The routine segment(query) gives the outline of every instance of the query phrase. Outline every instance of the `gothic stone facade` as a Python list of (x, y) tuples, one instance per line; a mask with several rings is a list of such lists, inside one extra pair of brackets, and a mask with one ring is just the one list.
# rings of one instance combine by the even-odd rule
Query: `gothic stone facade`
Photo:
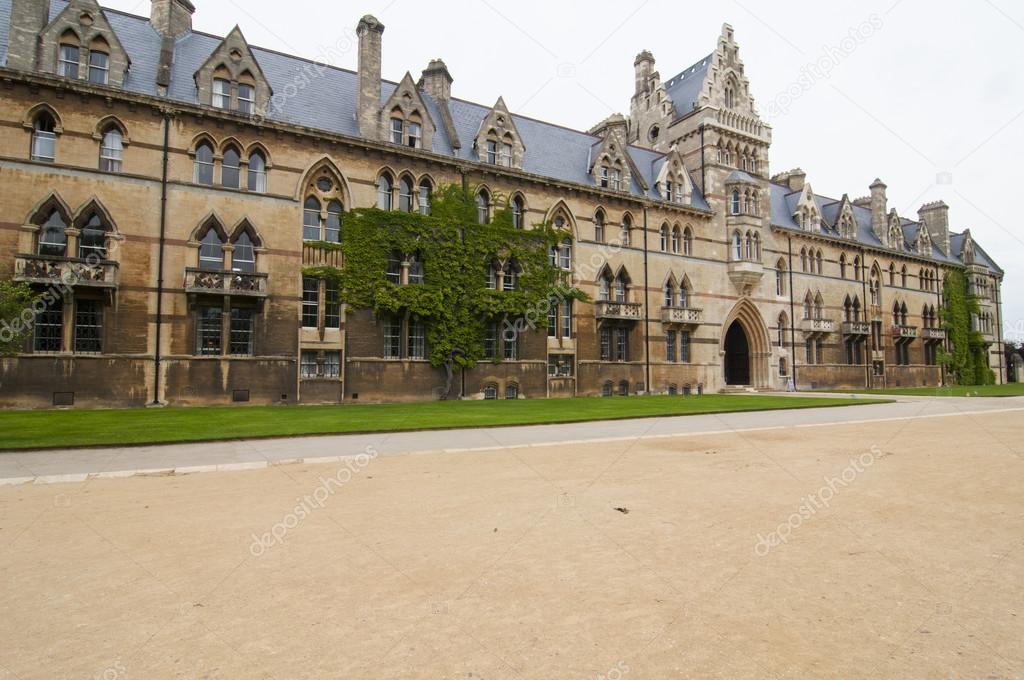
[[(428, 211), (431, 189), (452, 182), (478, 187), (483, 220), (499, 201), (512, 203), (525, 227), (548, 220), (566, 229), (566, 242), (552, 256), (596, 302), (557, 305), (550, 312), (552, 327), (495, 339), (495, 358), (457, 377), (467, 398), (498, 398), (717, 391), (734, 384), (763, 389), (940, 385), (944, 376), (935, 356), (947, 340), (936, 320), (944, 272), (965, 269), (984, 304), (976, 323), (992, 344), (992, 366), (1003, 380), (999, 300), (1002, 272), (968, 233), (951, 232), (945, 204), (926, 204), (912, 220), (888, 209), (885, 184), (876, 180), (863, 200), (815, 195), (802, 170), (769, 174), (771, 131), (758, 117), (731, 27), (725, 26), (713, 52), (672, 78), (662, 81), (650, 52), (639, 54), (629, 116), (612, 116), (585, 133), (511, 114), (502, 100), (488, 108), (452, 97), (452, 78), (442, 60), (431, 61), (419, 79), (381, 80), (382, 24), (371, 16), (358, 22), (359, 69), (354, 73), (251, 47), (237, 28), (223, 39), (191, 31), (194, 6), (187, 0), (153, 0), (149, 19), (102, 8), (93, 0), (0, 0), (0, 97), (1, 269), (54, 295), (51, 307), (33, 319), (23, 354), (0, 362), (0, 406), (352, 402), (436, 399), (447, 376), (424, 360), (422, 329), (413, 321), (340, 308), (328, 283), (303, 277), (304, 267), (340, 264), (338, 251), (312, 245), (343, 238), (344, 212), (364, 206)], [(396, 262), (395, 281), (415, 286), (416, 262)]]

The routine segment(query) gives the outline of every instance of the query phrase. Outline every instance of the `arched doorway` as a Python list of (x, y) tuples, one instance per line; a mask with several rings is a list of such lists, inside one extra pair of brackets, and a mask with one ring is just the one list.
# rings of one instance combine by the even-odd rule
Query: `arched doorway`
[(725, 336), (725, 352), (724, 361), (725, 381), (726, 385), (750, 385), (750, 348), (746, 333), (738, 320), (732, 323)]
[(773, 351), (767, 328), (757, 307), (747, 298), (742, 298), (727, 316), (722, 327), (723, 331), (719, 347), (723, 384), (735, 386), (745, 385), (760, 389), (769, 389), (773, 387), (770, 363)]

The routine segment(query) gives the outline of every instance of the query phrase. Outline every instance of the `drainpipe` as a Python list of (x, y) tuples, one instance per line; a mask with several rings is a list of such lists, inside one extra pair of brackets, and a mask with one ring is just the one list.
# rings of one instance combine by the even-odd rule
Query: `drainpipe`
[(645, 381), (648, 394), (652, 392), (651, 377), (650, 345), (649, 326), (650, 321), (649, 316), (648, 262), (648, 208), (645, 204), (643, 208), (643, 271), (644, 285), (643, 289), (644, 293), (643, 299), (644, 309), (644, 327)]
[(705, 134), (704, 136), (705, 126), (702, 122), (699, 127), (700, 135), (701, 157), (701, 189), (702, 193), (706, 198), (707, 194), (705, 164)]
[(791, 371), (794, 389), (797, 390), (797, 373), (795, 323), (795, 313), (793, 267), (793, 252), (792, 239), (791, 235), (787, 235), (788, 247), (788, 265), (789, 285), (790, 311), (791, 357)]
[[(942, 296), (944, 287), (945, 275), (941, 279), (936, 281), (936, 289), (935, 294), (937, 302), (936, 308), (941, 320), (943, 312), (943, 301)], [(940, 387), (945, 385), (946, 377), (946, 365), (940, 362)], [(947, 338), (941, 342), (941, 346), (944, 351), (948, 351), (948, 330), (947, 333)], [(940, 321), (940, 327), (943, 327), (944, 324)]]
[[(864, 321), (867, 322), (870, 303), (867, 285), (867, 278), (866, 274), (867, 268), (866, 252), (862, 246), (860, 249), (860, 258), (861, 262), (859, 270), (859, 274), (862, 282), (862, 299), (865, 305), (861, 308), (864, 310)], [(864, 342), (865, 380), (865, 389), (870, 389), (870, 368), (873, 363), (868, 361), (868, 352), (867, 347), (868, 343)]]
[(997, 337), (999, 352), (999, 384), (1006, 384), (1008, 376), (1004, 376), (1005, 347), (1002, 333), (1003, 327), (1001, 303), (1001, 287), (997, 279), (997, 284), (995, 287), (995, 300), (997, 315)]
[(153, 406), (160, 405), (161, 371), (162, 313), (163, 309), (162, 302), (164, 286), (164, 271), (166, 236), (169, 153), (169, 130), (171, 115), (166, 108), (163, 112), (163, 139), (162, 162), (161, 197), (160, 230), (158, 256), (155, 342)]

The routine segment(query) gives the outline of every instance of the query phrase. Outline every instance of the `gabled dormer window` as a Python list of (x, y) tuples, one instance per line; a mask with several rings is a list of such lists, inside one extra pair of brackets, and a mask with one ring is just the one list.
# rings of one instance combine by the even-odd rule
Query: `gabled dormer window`
[(213, 81), (213, 89), (212, 106), (218, 109), (227, 110), (230, 108), (230, 94), (231, 86), (229, 80), (222, 78), (215, 78)]
[(255, 89), (253, 85), (243, 83), (238, 85), (237, 96), (237, 105), (236, 110), (241, 113), (250, 114), (254, 112), (255, 106)]
[(89, 55), (89, 81), (94, 84), (107, 85), (110, 79), (110, 49), (107, 43), (101, 38), (97, 38), (91, 45)]
[(408, 146), (411, 148), (422, 148), (422, 125), (418, 122), (410, 121), (408, 125)]
[(404, 143), (405, 127), (404, 119), (392, 116), (391, 121), (391, 143), (401, 145)]
[(61, 38), (58, 54), (58, 63), (57, 74), (62, 77), (72, 79), (78, 79), (79, 75), (80, 47), (77, 36), (71, 31), (67, 31)]

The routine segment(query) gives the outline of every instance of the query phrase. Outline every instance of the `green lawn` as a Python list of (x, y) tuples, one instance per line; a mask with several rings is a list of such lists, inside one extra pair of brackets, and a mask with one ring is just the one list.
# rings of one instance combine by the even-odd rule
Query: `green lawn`
[(133, 445), (274, 437), (562, 423), (599, 420), (856, 405), (885, 402), (877, 399), (786, 397), (766, 395), (707, 395), (700, 397), (662, 396), (503, 401), (459, 401), (372, 405), (184, 408), (108, 410), (21, 411), (0, 412), (0, 449), (7, 450), (116, 445)]
[(879, 390), (860, 390), (855, 392), (856, 394), (921, 396), (970, 397), (1005, 397), (1024, 396), (1024, 383), (1010, 383), (1003, 385), (976, 386), (931, 387), (911, 388), (899, 388)]

